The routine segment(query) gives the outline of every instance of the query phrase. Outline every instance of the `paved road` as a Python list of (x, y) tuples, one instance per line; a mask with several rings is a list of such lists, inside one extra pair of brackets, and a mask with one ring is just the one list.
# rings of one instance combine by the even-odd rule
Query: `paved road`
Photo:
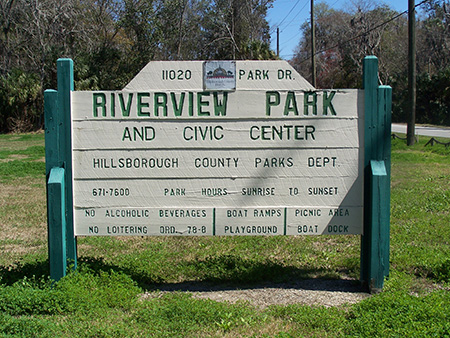
[[(430, 127), (420, 126), (416, 125), (415, 128), (415, 134), (418, 135), (437, 137), (450, 138), (450, 128)], [(393, 123), (392, 126), (392, 132), (395, 133), (401, 133), (406, 134), (407, 130), (407, 128), (406, 124), (399, 124)]]

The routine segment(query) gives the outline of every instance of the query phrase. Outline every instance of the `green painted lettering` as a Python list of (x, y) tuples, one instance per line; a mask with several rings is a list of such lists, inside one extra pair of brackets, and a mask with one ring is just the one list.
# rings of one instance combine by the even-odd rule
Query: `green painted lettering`
[(188, 109), (189, 116), (193, 116), (194, 105), (193, 101), (194, 103), (194, 94), (193, 92), (189, 92), (188, 95), (189, 102)]
[(170, 93), (175, 117), (176, 116), (181, 116), (184, 103), (185, 93), (183, 92), (181, 93), (180, 98), (179, 104), (177, 104), (176, 98), (176, 94), (172, 92), (173, 93)]
[(215, 116), (226, 116), (228, 92), (223, 92), (222, 100), (220, 101), (218, 97), (218, 92), (214, 92), (213, 94), (214, 100), (214, 108)]
[(202, 107), (206, 107), (209, 106), (209, 101), (204, 101), (202, 100), (203, 96), (209, 96), (210, 94), (210, 92), (198, 92), (197, 95), (197, 108), (198, 116), (209, 116), (211, 112), (202, 110)]
[(98, 117), (98, 109), (101, 109), (101, 116), (106, 116), (106, 95), (103, 93), (93, 93), (93, 115), (94, 117)]
[(137, 116), (150, 116), (150, 112), (148, 111), (143, 111), (143, 108), (147, 108), (149, 107), (149, 103), (147, 102), (143, 102), (143, 98), (146, 97), (150, 97), (150, 93), (137, 93)]
[(271, 114), (271, 108), (272, 106), (276, 106), (280, 104), (280, 96), (279, 92), (275, 91), (270, 91), (266, 92), (266, 116), (270, 116)]
[(124, 96), (123, 98), (123, 93), (119, 93), (119, 101), (121, 109), (122, 115), (124, 117), (128, 117), (130, 116), (131, 106), (133, 95), (133, 93), (129, 93), (127, 103), (125, 108)]
[(331, 91), (329, 96), (328, 97), (328, 92), (323, 91), (323, 115), (328, 115), (328, 109), (330, 109), (331, 113), (331, 115), (337, 115), (333, 105), (332, 102), (331, 102), (334, 97), (336, 93), (335, 91)]
[(158, 92), (154, 94), (154, 115), (156, 116), (160, 116), (159, 113), (160, 108), (162, 108), (162, 116), (167, 116), (167, 94), (165, 93)]
[(317, 115), (317, 93), (315, 92), (305, 92), (304, 95), (304, 115), (309, 115), (309, 108), (311, 105), (312, 109), (312, 113), (313, 115)]
[(113, 93), (111, 93), (110, 98), (111, 96), (111, 101), (110, 105), (111, 111), (111, 116), (114, 117), (115, 117), (115, 94)]
[(125, 127), (122, 139), (123, 142), (126, 139), (130, 140), (131, 142), (132, 140), (130, 131), (128, 127)]
[(286, 98), (286, 100), (284, 110), (284, 114), (285, 116), (290, 115), (288, 114), (293, 111), (294, 115), (299, 115), (297, 104), (294, 92), (288, 92)]

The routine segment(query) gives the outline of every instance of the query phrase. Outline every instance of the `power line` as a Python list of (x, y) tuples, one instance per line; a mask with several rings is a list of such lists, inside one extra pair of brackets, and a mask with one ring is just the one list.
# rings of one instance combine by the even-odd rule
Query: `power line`
[[(301, 9), (300, 9), (290, 22), (286, 25), (284, 29), (283, 29), (279, 32), (282, 33), (286, 28), (290, 27), (291, 23), (297, 18), (306, 6), (308, 3), (308, 1), (307, 0)], [(298, 37), (299, 34), (295, 35), (290, 38), (282, 43), (283, 47), (284, 46), (287, 44), (292, 40)], [(330, 7), (332, 8), (336, 3), (340, 1), (341, 0), (336, 0)], [(293, 56), (295, 54), (288, 54)]]
[[(281, 26), (282, 24), (294, 9), (300, 1), (301, 0), (297, 0), (297, 1), (287, 14), (282, 20), (279, 24), (275, 25), (277, 27)], [(273, 32), (275, 28), (273, 28), (270, 33), (274, 33)]]
[[(306, 1), (304, 5), (300, 10), (294, 17), (286, 26), (285, 28), (289, 27), (289, 26), (300, 14), (306, 6), (309, 3), (307, 2)], [(282, 32), (285, 30), (283, 29), (281, 32)]]
[[(355, 40), (383, 26), (395, 20), (401, 16), (408, 13), (408, 10), (398, 14), (386, 21), (368, 30), (361, 34), (347, 40), (341, 43), (337, 44), (333, 46), (319, 51), (314, 54), (315, 55), (321, 54), (322, 53), (328, 51)], [(418, 4), (414, 6), (414, 9), (419, 6), (429, 1), (430, 0), (424, 0)], [(303, 63), (310, 60), (310, 57), (308, 57), (298, 63)]]
[(333, 8), (336, 3), (340, 1), (341, 0), (337, 0), (329, 7)]
[(282, 24), (294, 9), (300, 1), (301, 0), (297, 0), (297, 1), (288, 13), (278, 25), (279, 26), (283, 25)]
[(287, 40), (283, 41), (284, 42), (280, 45), (283, 47), (284, 47), (292, 40), (298, 38), (298, 37), (299, 36), (295, 35), (293, 36)]
[[(286, 19), (297, 5), (298, 4), (300, 0), (298, 0), (291, 9), (288, 13), (279, 24), (275, 24), (271, 30), (269, 32), (270, 36), (274, 33), (276, 29), (279, 29), (281, 25)], [(292, 22), (299, 16), (309, 2), (307, 0), (302, 7), (289, 22), (289, 24), (288, 22), (282, 30), (281, 28), (279, 33), (283, 33), (286, 28), (290, 27)], [(293, 36), (287, 40), (283, 41), (282, 45), (285, 46), (289, 42), (294, 39), (298, 37), (299, 34)], [(337, 0), (330, 6), (332, 7), (338, 2), (341, 0)], [(294, 54), (289, 54), (292, 55)]]
[[(282, 33), (285, 29), (289, 27), (292, 22), (297, 18), (306, 6), (308, 3), (308, 1), (307, 0), (303, 6), (291, 20), (285, 27), (284, 29), (280, 30), (280, 33)], [(290, 38), (282, 43), (283, 46), (287, 45), (288, 43), (289, 42), (294, 39), (297, 38), (297, 35), (295, 35)], [(296, 6), (294, 4), (294, 6), (292, 9)], [(285, 19), (287, 17), (286, 15)], [(279, 28), (279, 27), (280, 26), (276, 27)], [(291, 11), (292, 13), (292, 10)]]

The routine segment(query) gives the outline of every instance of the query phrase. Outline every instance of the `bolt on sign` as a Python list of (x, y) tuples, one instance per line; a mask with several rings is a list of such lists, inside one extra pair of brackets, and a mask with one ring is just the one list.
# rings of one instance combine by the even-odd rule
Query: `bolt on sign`
[(74, 219), (74, 236), (161, 235), (305, 235), (336, 234), (363, 234), (363, 154), (364, 106), (362, 90), (316, 90), (285, 61), (163, 61), (150, 63), (121, 91), (78, 91), (71, 94)]

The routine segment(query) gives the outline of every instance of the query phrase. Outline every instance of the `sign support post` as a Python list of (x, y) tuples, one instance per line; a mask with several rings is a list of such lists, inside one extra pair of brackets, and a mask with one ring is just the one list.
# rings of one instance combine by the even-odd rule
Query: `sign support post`
[(389, 246), (390, 222), (390, 196), (391, 138), (391, 117), (392, 89), (388, 86), (378, 86), (378, 59), (373, 56), (369, 56), (364, 59), (364, 71), (363, 78), (365, 98), (365, 151), (364, 170), (365, 174), (364, 193), (364, 233), (361, 240), (361, 281), (372, 292), (378, 292), (382, 289), (385, 279), (389, 274), (389, 257), (390, 253)]
[(49, 235), (48, 233), (49, 249), (50, 273), (52, 280), (58, 280), (65, 276), (67, 267), (66, 242), (66, 228), (65, 205), (65, 200), (64, 196), (65, 192), (65, 177), (63, 168), (52, 168), (49, 177), (47, 185), (48, 201), (48, 217)]
[(73, 229), (73, 213), (71, 139), (70, 95), (73, 90), (73, 61), (69, 59), (58, 59), (57, 64), (58, 91), (52, 90), (46, 90), (44, 94), (45, 125), (47, 197), (49, 234), (48, 238), (50, 269), (51, 279), (58, 280), (65, 275), (68, 261), (76, 268), (77, 255), (76, 250), (76, 241)]

